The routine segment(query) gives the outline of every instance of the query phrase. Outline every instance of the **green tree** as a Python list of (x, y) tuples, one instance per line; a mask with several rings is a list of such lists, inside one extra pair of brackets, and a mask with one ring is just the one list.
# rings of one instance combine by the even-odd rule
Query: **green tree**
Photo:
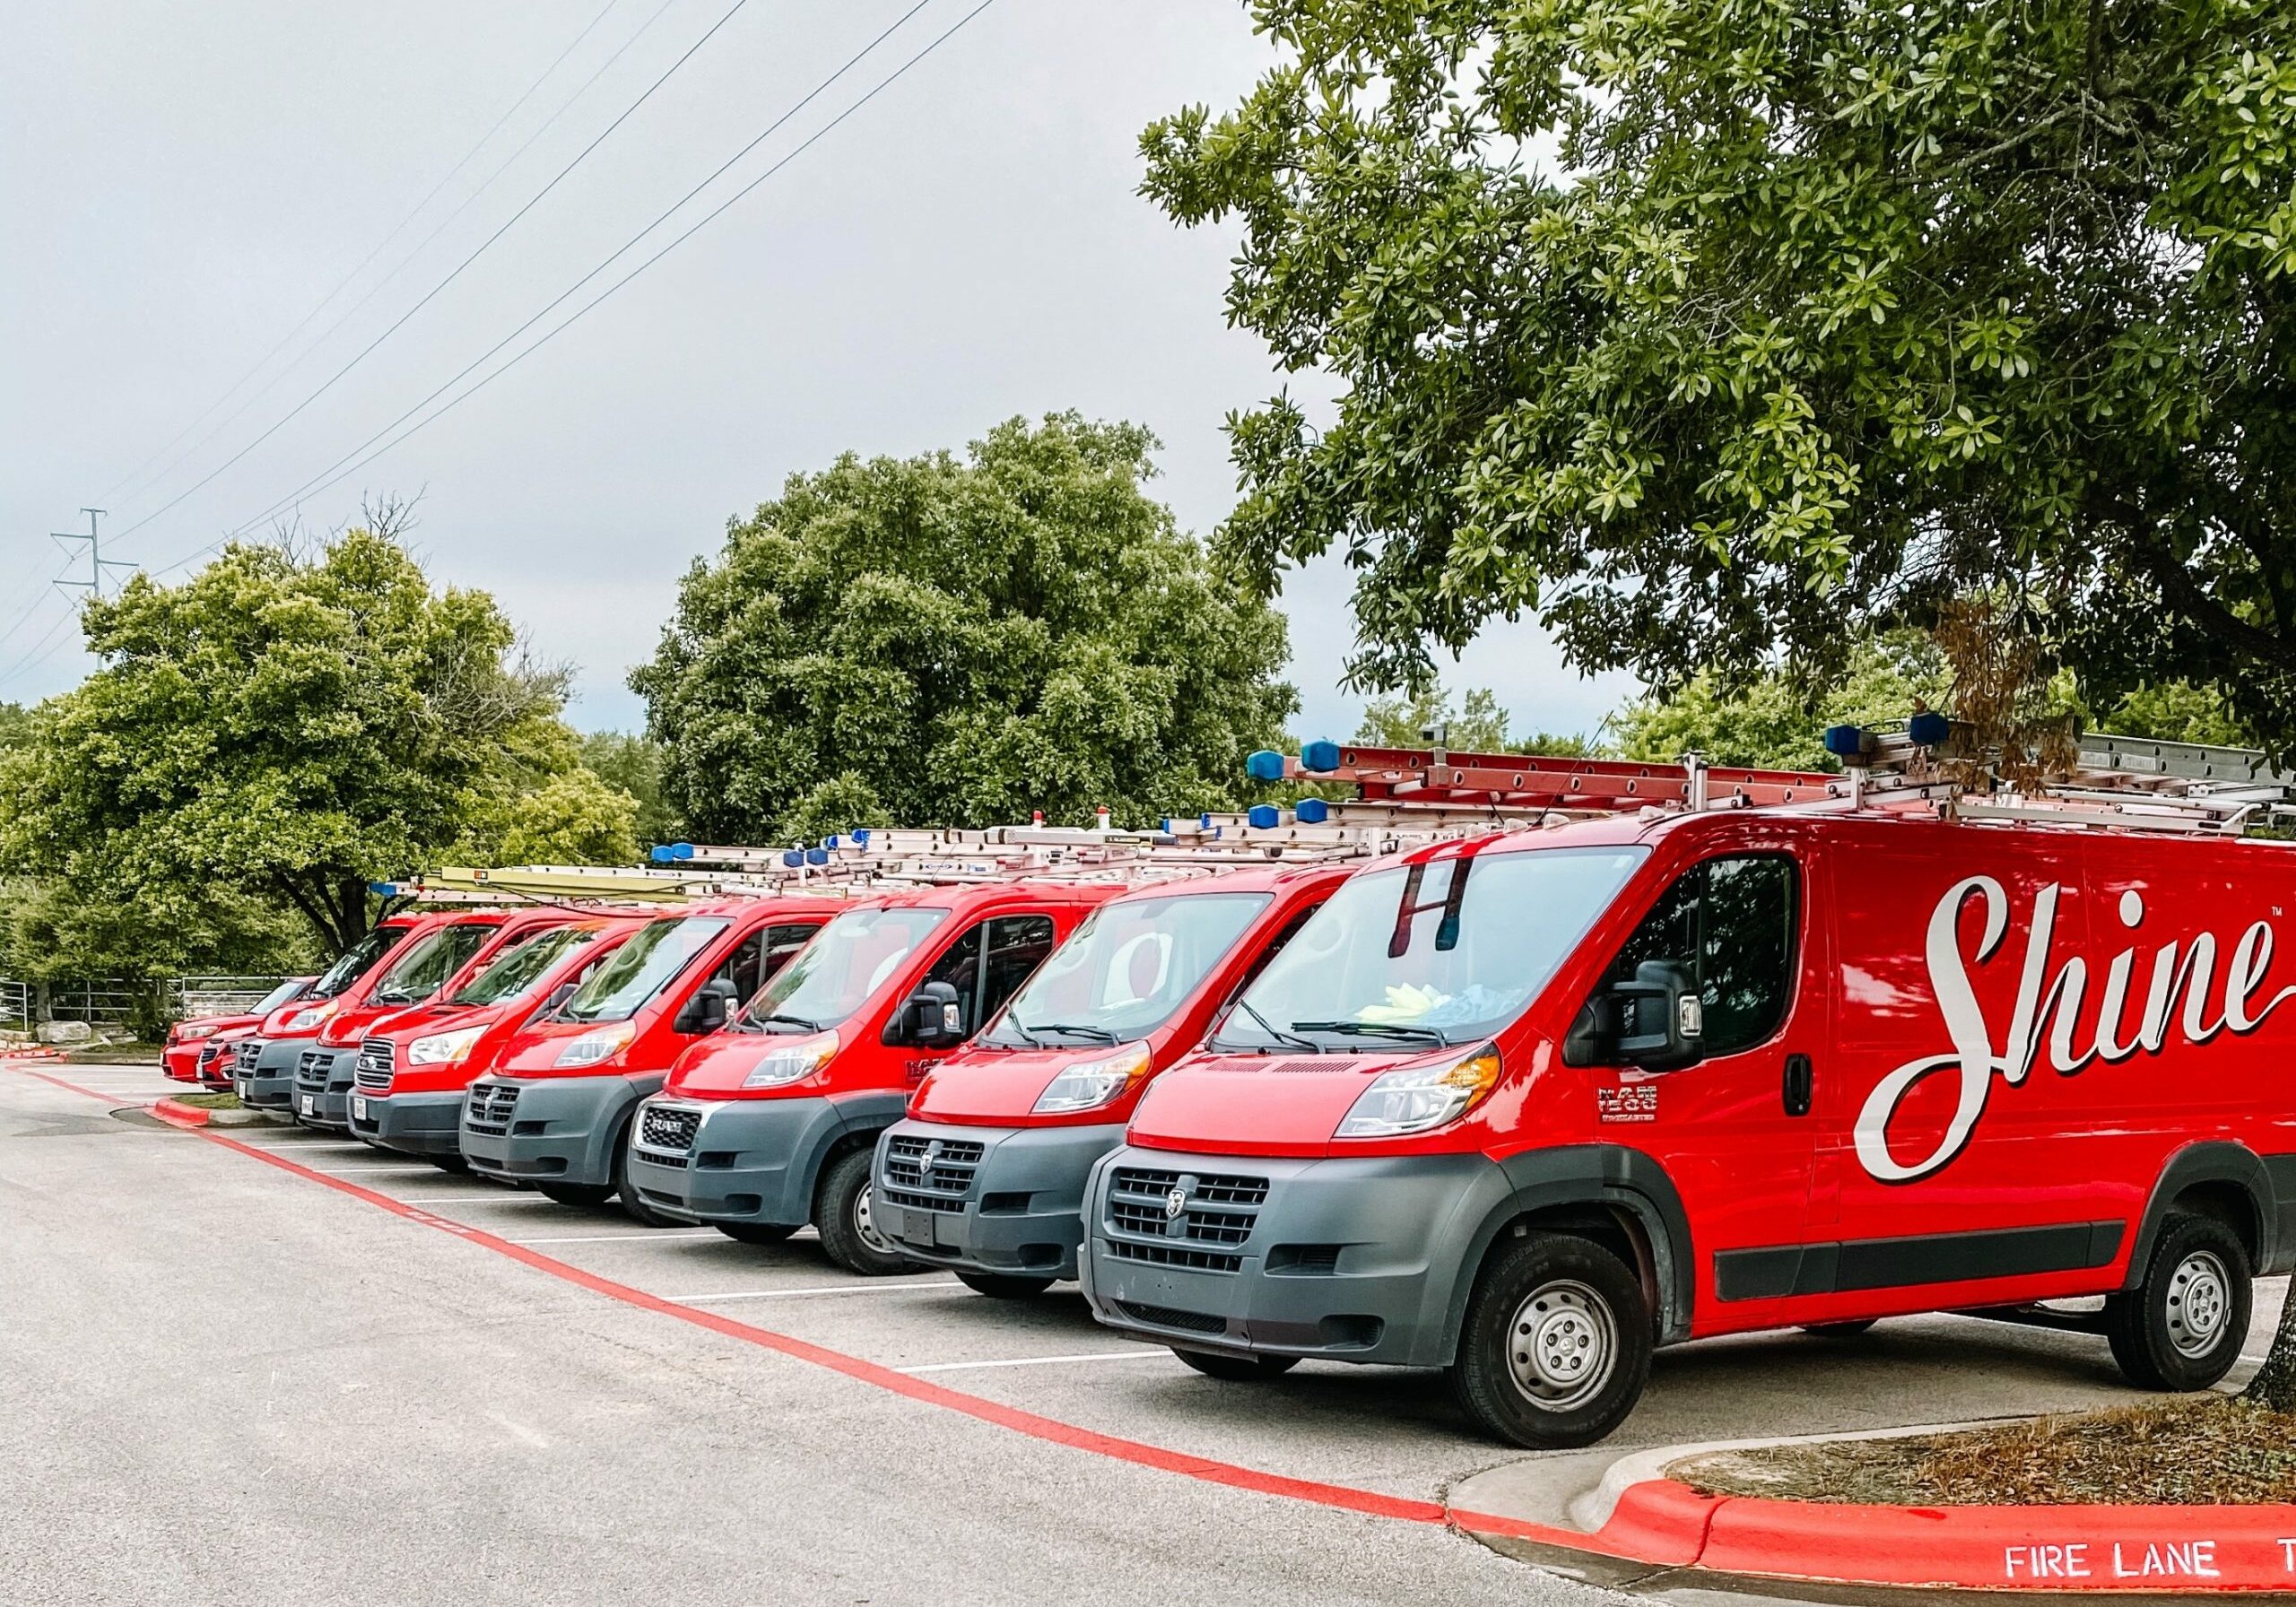
[(558, 717), (566, 677), (526, 661), (508, 620), (485, 593), (432, 590), (418, 566), (393, 539), (358, 529), (314, 552), (234, 544), (182, 585), (168, 588), (139, 575), (116, 597), (87, 604), (83, 627), (99, 666), (80, 686), (34, 710), (31, 740), (0, 758), (0, 795), (14, 801), (0, 825), (0, 870), (62, 880), (79, 894), (138, 908), (154, 924), (192, 920), (226, 891), (272, 899), (298, 912), (327, 951), (353, 942), (371, 920), (370, 881), (446, 859), (628, 857), (633, 803), (579, 767), (576, 737)]
[(1650, 762), (1671, 762), (1693, 751), (1718, 765), (1808, 770), (1840, 768), (1822, 749), (1823, 729), (1836, 724), (1874, 725), (1905, 718), (1918, 708), (1945, 708), (1952, 679), (1940, 653), (1920, 631), (1902, 630), (1854, 643), (1840, 674), (1818, 695), (1812, 679), (1791, 666), (1773, 668), (1735, 687), (1726, 687), (1709, 673), (1695, 676), (1667, 696), (1647, 696), (1629, 703), (1610, 722), (1613, 738), (1623, 757)]
[(1233, 806), (1242, 792), (1247, 752), (1277, 742), (1295, 696), (1277, 677), (1287, 653), (1282, 618), (1218, 581), (1200, 548), (1144, 490), (1155, 442), (1145, 430), (1064, 415), (999, 424), (960, 459), (944, 451), (902, 461), (845, 456), (822, 473), (792, 475), (779, 498), (733, 526), (719, 560), (694, 564), (655, 657), (630, 678), (649, 704), (648, 734), (663, 745), (665, 796), (689, 830), (715, 840), (786, 841), (874, 821), (954, 826), (1013, 821), (1040, 807), (1054, 820), (1082, 820), (1100, 804), (1130, 824), (1166, 812)]
[(664, 794), (662, 751), (660, 745), (640, 733), (597, 732), (581, 737), (580, 755), (583, 765), (609, 786), (631, 796), (637, 809), (632, 827), (639, 843), (647, 846), (677, 840), (681, 827)]
[(1434, 642), (1457, 649), (1494, 618), (1543, 620), (1580, 667), (1629, 666), (1660, 686), (1708, 668), (1742, 679), (1783, 655), (1822, 675), (1839, 673), (1860, 618), (1922, 622), (1947, 592), (2002, 586), (2033, 598), (2047, 637), (2105, 702), (2147, 681), (2189, 677), (2222, 688), (2238, 717), (2285, 747), (2296, 732), (2296, 86), (2287, 0), (1940, 0), (1912, 6), (1842, 6), (1831, 0), (1557, 0), (1513, 6), (1477, 0), (1250, 0), (1285, 58), (1229, 112), (1188, 108), (1146, 130), (1144, 191), (1178, 221), (1241, 226), (1228, 311), (1293, 369), (1328, 372), (1344, 387), (1329, 418), (1283, 395), (1230, 421), (1244, 494), (1219, 544), (1257, 586), (1336, 546), (1357, 566), (1358, 685), (1423, 684)]

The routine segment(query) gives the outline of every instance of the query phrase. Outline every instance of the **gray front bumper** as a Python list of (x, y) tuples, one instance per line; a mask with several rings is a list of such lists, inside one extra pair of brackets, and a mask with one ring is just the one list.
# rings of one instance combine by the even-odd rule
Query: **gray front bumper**
[(648, 1101), (648, 1108), (692, 1114), (696, 1119), (690, 1144), (683, 1150), (648, 1141), (643, 1111), (634, 1130), (627, 1175), (645, 1203), (665, 1213), (697, 1221), (751, 1222), (796, 1228), (812, 1220), (813, 1194), (823, 1160), (841, 1139), (874, 1134), (898, 1116), (906, 1097), (897, 1092), (867, 1092), (839, 1097), (809, 1096), (773, 1099), (700, 1100), (666, 1097)]
[(1123, 1125), (1036, 1128), (984, 1127), (908, 1121), (896, 1124), (881, 1138), (876, 1154), (872, 1207), (874, 1222), (917, 1259), (964, 1271), (1072, 1280), (1077, 1278), (1083, 1193), (1094, 1162), (1123, 1144)]
[(338, 1049), (310, 1046), (300, 1054), (293, 1083), (292, 1115), (307, 1125), (343, 1131), (349, 1126), (349, 1103), (358, 1053), (356, 1047)]
[(1131, 1334), (1187, 1348), (1435, 1368), (1451, 1360), (1453, 1296), (1473, 1274), (1476, 1229), (1509, 1194), (1502, 1171), (1482, 1155), (1303, 1160), (1200, 1155), (1123, 1147), (1095, 1164), (1085, 1193), (1083, 1288), (1099, 1321)]
[[(458, 1132), (465, 1097), (461, 1090), (388, 1094), (360, 1093), (354, 1089), (348, 1124), (353, 1134), (395, 1151), (422, 1156), (453, 1155), (459, 1151)], [(364, 1099), (364, 1116), (355, 1101)]]
[(252, 1076), (235, 1068), (232, 1076), (233, 1090), (243, 1103), (259, 1108), (289, 1108), (292, 1102), (294, 1076), (302, 1052), (314, 1045), (311, 1037), (261, 1041), (260, 1053)]
[(465, 1099), (457, 1135), (461, 1153), (475, 1171), (513, 1179), (604, 1186), (613, 1182), (614, 1142), (635, 1105), (663, 1084), (665, 1073), (529, 1079), (483, 1077), (474, 1082)]

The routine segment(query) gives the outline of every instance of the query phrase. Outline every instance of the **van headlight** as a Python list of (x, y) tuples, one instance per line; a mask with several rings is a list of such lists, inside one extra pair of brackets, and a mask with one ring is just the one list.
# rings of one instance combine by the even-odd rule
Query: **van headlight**
[(830, 1031), (784, 1042), (768, 1050), (744, 1077), (741, 1086), (744, 1089), (776, 1088), (798, 1082), (820, 1071), (837, 1053), (840, 1044), (837, 1032)]
[(575, 1067), (599, 1064), (619, 1054), (635, 1037), (636, 1029), (632, 1023), (622, 1022), (586, 1033), (570, 1040), (560, 1053), (553, 1063), (557, 1067)]
[(485, 1030), (484, 1027), (474, 1027), (451, 1032), (416, 1038), (409, 1046), (407, 1058), (409, 1065), (453, 1064), (464, 1062)]
[(1349, 1110), (1334, 1134), (1339, 1138), (1375, 1138), (1420, 1133), (1443, 1125), (1464, 1116), (1488, 1096), (1499, 1080), (1501, 1064), (1495, 1044), (1488, 1044), (1458, 1061), (1404, 1068), (1377, 1075)]
[(333, 1016), (337, 1009), (337, 1003), (332, 1000), (306, 1007), (299, 1011), (285, 1022), (283, 1031), (298, 1033), (315, 1029)]
[(1033, 1106), (1036, 1114), (1068, 1113), (1098, 1108), (1112, 1102), (1144, 1079), (1151, 1070), (1152, 1055), (1145, 1041), (1130, 1044), (1114, 1054), (1066, 1066), (1048, 1083)]

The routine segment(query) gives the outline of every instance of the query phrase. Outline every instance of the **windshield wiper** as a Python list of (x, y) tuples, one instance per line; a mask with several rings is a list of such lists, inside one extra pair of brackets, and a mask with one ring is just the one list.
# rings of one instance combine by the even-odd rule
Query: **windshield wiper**
[(822, 1029), (819, 1022), (804, 1017), (783, 1013), (770, 1013), (758, 1017), (744, 1017), (745, 1021), (755, 1021), (761, 1029), (764, 1023), (776, 1022), (790, 1024), (806, 1031), (818, 1031)]
[(1112, 1045), (1119, 1041), (1117, 1034), (1097, 1027), (1083, 1024), (1057, 1023), (1043, 1023), (1033, 1029), (1022, 1029), (1024, 1033), (1030, 1031), (1058, 1033), (1066, 1036), (1085, 1038), (1094, 1041)]
[(1329, 1021), (1293, 1021), (1293, 1029), (1303, 1032), (1322, 1032), (1342, 1035), (1385, 1037), (1426, 1042), (1440, 1047), (1451, 1043), (1444, 1032), (1427, 1027), (1380, 1022)]
[(1323, 1047), (1311, 1040), (1277, 1028), (1257, 1009), (1242, 999), (1239, 999), (1235, 1007), (1247, 1014), (1275, 1042), (1302, 1048), (1311, 1053), (1321, 1054)]

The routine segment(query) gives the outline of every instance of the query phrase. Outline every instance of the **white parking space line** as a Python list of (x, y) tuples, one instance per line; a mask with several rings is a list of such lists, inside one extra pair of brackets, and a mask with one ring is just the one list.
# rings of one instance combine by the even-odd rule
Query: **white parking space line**
[(558, 1203), (541, 1195), (506, 1192), (500, 1194), (451, 1195), (422, 1195), (411, 1198), (404, 1203), (427, 1206), (444, 1203), (469, 1203), (527, 1205)]
[(327, 1176), (347, 1176), (356, 1174), (393, 1174), (427, 1176), (430, 1172), (418, 1162), (408, 1161), (396, 1164), (383, 1164), (339, 1168), (313, 1168)]
[(697, 1230), (661, 1230), (587, 1236), (557, 1237), (515, 1239), (509, 1242), (522, 1246), (530, 1246), (634, 1241), (677, 1242), (696, 1239), (720, 1239), (724, 1238), (713, 1229)]
[(356, 1141), (303, 1140), (291, 1137), (267, 1142), (254, 1142), (235, 1137), (234, 1142), (247, 1144), (250, 1147), (280, 1151), (295, 1151), (344, 1149), (368, 1151), (371, 1148)]
[(679, 1304), (698, 1305), (751, 1299), (893, 1293), (956, 1287), (953, 1279), (937, 1279), (928, 1282), (876, 1283), (798, 1288), (663, 1297)]
[(959, 1371), (1107, 1361), (1126, 1361), (1171, 1358), (1168, 1350), (1135, 1349), (1119, 1352), (1102, 1352), (920, 1365), (893, 1369), (906, 1375), (922, 1375)]

